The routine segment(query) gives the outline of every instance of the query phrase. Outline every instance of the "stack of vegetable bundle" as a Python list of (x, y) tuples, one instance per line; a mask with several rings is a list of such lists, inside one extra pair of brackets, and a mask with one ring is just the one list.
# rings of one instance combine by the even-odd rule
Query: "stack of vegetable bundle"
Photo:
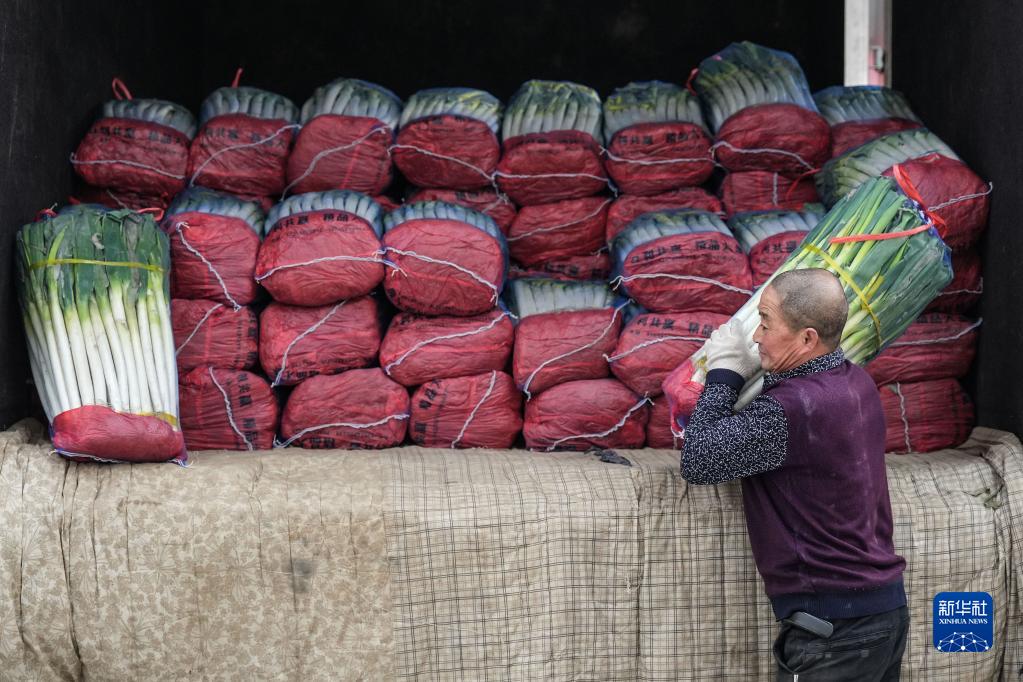
[(493, 369), (489, 373), (432, 380), (422, 386), (412, 395), (409, 434), (413, 442), (426, 447), (470, 447), (510, 448), (516, 440), (523, 426), (521, 413), (522, 397), (509, 374)]
[(616, 198), (609, 208), (606, 224), (605, 238), (608, 245), (633, 221), (644, 213), (675, 209), (692, 209), (706, 211), (720, 215), (725, 211), (721, 202), (717, 197), (700, 187), (684, 187), (662, 193), (648, 196), (622, 194)]
[(833, 86), (815, 93), (813, 97), (821, 114), (831, 126), (832, 142), (832, 156), (839, 156), (856, 147), (876, 138), (887, 134), (920, 127), (921, 123), (912, 110), (905, 96), (900, 92), (885, 87), (868, 86)]
[(378, 85), (357, 79), (340, 78), (318, 88), (303, 105), (301, 111), (302, 128), (288, 161), (287, 170), (288, 189), (294, 194), (335, 189), (349, 189), (377, 196), (390, 184), (392, 177), (392, 164), (389, 152), (402, 111), (402, 102), (393, 92)]
[(897, 383), (889, 384), (880, 388), (881, 400), (887, 426), (886, 433), (886, 451), (898, 453), (925, 452), (954, 447), (964, 442), (969, 436), (974, 424), (974, 411), (972, 402), (956, 379), (947, 378), (905, 384)]
[(55, 449), (68, 457), (109, 461), (161, 461), (185, 459), (184, 439), (178, 424), (177, 374), (174, 362), (167, 275), (170, 265), (169, 242), (150, 216), (126, 210), (112, 211), (84, 206), (25, 225), (17, 235), (16, 251), (19, 292), (33, 376), (48, 420)]
[(459, 190), (425, 188), (416, 191), (408, 197), (408, 203), (426, 202), (433, 201), (455, 204), (484, 213), (492, 218), (503, 233), (507, 235), (517, 214), (516, 207), (507, 196), (492, 189), (483, 189), (463, 191)]
[(818, 223), (824, 212), (823, 207), (817, 204), (809, 204), (801, 211), (760, 211), (739, 213), (730, 217), (727, 224), (749, 257), (753, 286), (758, 287), (768, 280), (789, 255), (794, 252), (808, 233)]

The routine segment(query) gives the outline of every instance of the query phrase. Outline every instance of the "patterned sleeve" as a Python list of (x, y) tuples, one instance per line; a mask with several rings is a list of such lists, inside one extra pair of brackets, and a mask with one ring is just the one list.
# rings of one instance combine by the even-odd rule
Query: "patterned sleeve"
[(769, 396), (761, 395), (738, 413), (733, 413), (733, 408), (738, 398), (738, 390), (731, 381), (713, 382), (708, 376), (708, 382), (686, 426), (681, 459), (681, 474), (690, 484), (715, 484), (763, 473), (780, 467), (786, 458), (788, 430), (785, 414), (781, 404)]

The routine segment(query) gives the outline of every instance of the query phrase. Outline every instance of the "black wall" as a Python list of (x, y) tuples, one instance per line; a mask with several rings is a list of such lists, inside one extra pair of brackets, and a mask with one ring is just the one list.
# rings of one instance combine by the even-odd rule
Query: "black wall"
[(1023, 308), (1023, 234), (1019, 216), (1023, 215), (1023, 167), (1020, 144), (1023, 131), (1023, 81), (1016, 72), (1023, 61), (1023, 43), (1018, 39), (1023, 26), (1023, 4), (985, 0), (968, 3), (941, 3), (939, 12), (935, 3), (918, 0), (895, 1), (893, 66), (894, 86), (906, 93), (924, 122), (942, 138), (982, 177), (994, 183), (989, 228), (981, 245), (985, 288), (980, 313), (984, 317), (973, 385), (980, 424), (1023, 434), (1023, 323), (1020, 318)]

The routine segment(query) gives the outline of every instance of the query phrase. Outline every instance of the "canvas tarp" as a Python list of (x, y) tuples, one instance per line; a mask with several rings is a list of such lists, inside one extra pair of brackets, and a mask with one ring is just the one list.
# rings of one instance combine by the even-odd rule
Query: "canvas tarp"
[[(74, 464), (52, 455), (37, 425), (25, 421), (0, 436), (0, 676), (5, 680), (689, 680), (773, 680), (770, 646), (777, 628), (750, 554), (738, 485), (690, 486), (678, 477), (678, 453), (663, 450), (621, 451), (632, 466), (602, 461), (594, 454), (432, 450), (412, 447), (376, 452), (286, 450), (260, 453), (193, 452), (191, 466)], [(903, 680), (1015, 680), (1023, 664), (1023, 629), (1019, 577), (1023, 562), (1023, 457), (1018, 439), (1005, 433), (979, 428), (959, 450), (888, 458), (897, 550), (906, 557), (912, 628), (903, 664)], [(984, 654), (941, 654), (931, 646), (931, 601), (939, 591), (988, 591), (995, 598), (995, 648)]]

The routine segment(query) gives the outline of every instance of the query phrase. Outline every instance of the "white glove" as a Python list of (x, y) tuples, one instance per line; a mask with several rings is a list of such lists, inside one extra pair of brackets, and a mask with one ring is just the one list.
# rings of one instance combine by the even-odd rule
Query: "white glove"
[(707, 367), (708, 371), (715, 369), (729, 369), (739, 374), (747, 381), (753, 377), (761, 368), (759, 353), (755, 350), (751, 341), (746, 338), (741, 329), (741, 324), (736, 320), (732, 320), (727, 324), (723, 325), (713, 332), (705, 348)]

